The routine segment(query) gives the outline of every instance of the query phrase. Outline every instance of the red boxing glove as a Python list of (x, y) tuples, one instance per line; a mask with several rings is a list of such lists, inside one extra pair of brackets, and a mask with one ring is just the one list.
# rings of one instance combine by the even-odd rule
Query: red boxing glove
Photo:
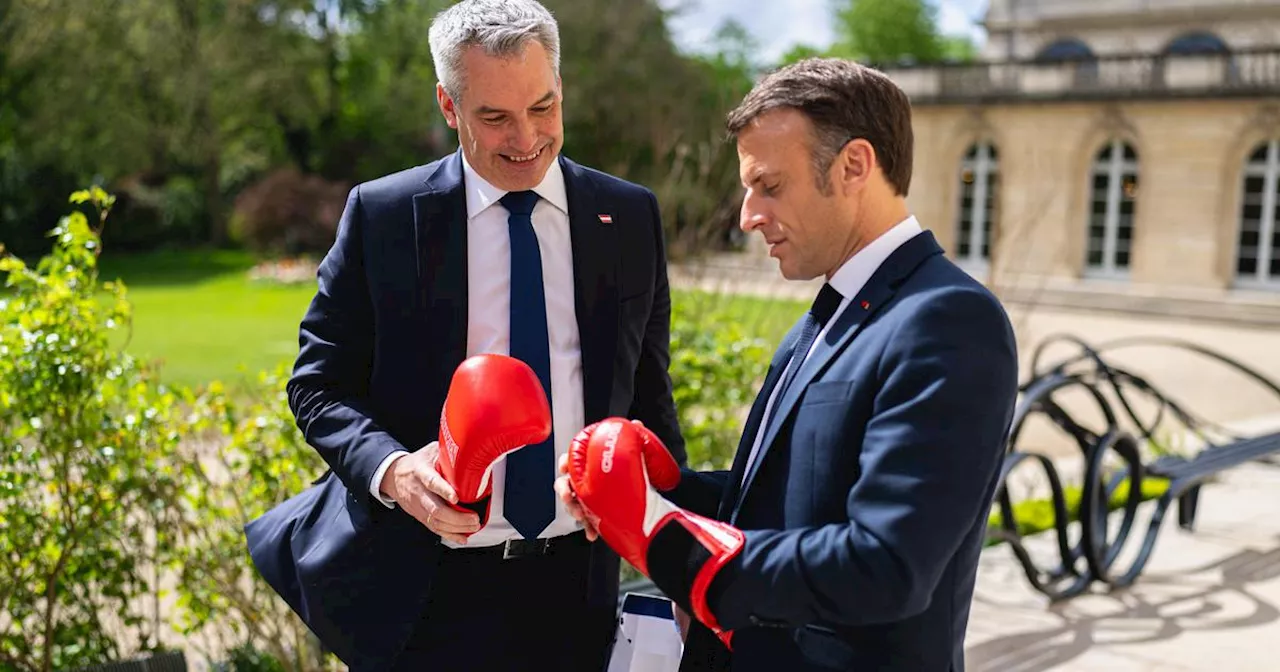
[(505, 455), (526, 445), (541, 443), (551, 434), (552, 422), (548, 400), (539, 380), (530, 367), (519, 359), (497, 354), (484, 354), (468, 358), (455, 371), (442, 411), (439, 434), (440, 449), (436, 469), (455, 490), (460, 505), (453, 508), (470, 510), (479, 514), (481, 528), (487, 523), (492, 491), (491, 473), (493, 465)]
[(680, 509), (658, 493), (676, 486), (680, 476), (678, 467), (661, 441), (643, 426), (620, 418), (610, 418), (583, 429), (569, 447), (569, 480), (589, 519), (609, 546), (652, 581), (665, 594), (715, 632), (728, 647), (731, 634), (723, 630), (709, 608), (707, 593), (718, 573), (740, 552), (746, 538), (736, 527)]

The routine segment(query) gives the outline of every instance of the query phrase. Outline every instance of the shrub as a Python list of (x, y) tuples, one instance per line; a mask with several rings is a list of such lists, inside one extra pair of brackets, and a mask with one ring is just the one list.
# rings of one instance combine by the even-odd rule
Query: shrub
[(236, 199), (231, 222), (232, 235), (255, 251), (276, 254), (294, 255), (304, 253), (324, 254), (332, 244), (351, 184), (328, 181), (316, 175), (305, 175), (292, 168), (284, 168), (273, 172), (244, 190)]
[(73, 194), (72, 202), (91, 205), (100, 218), (95, 229), (81, 210), (62, 218), (51, 234), (54, 248), (33, 269), (13, 255), (0, 258), (0, 273), (7, 273), (6, 291), (0, 298), (0, 529), (0, 670), (52, 670), (99, 663), (158, 646), (159, 622), (142, 611), (156, 572), (166, 564), (173, 511), (166, 506), (178, 490), (178, 473), (170, 459), (182, 434), (176, 396), (154, 382), (145, 367), (112, 345), (112, 336), (129, 326), (130, 312), (123, 284), (97, 282), (100, 230), (114, 199), (98, 188)]
[(675, 402), (689, 457), (689, 466), (696, 470), (729, 469), (745, 423), (746, 415), (767, 370), (775, 346), (764, 339), (747, 334), (734, 314), (722, 307), (708, 306), (692, 301), (674, 301), (673, 306), (670, 373), (673, 381)]
[(221, 384), (213, 383), (206, 392), (190, 399), (193, 435), (183, 445), (183, 504), (191, 513), (177, 534), (181, 542), (177, 552), (179, 627), (188, 636), (211, 626), (223, 636), (218, 649), (232, 649), (234, 670), (280, 669), (292, 672), (320, 669), (326, 661), (312, 646), (307, 628), (253, 568), (245, 549), (243, 525), (266, 512), (269, 508), (306, 488), (325, 469), (321, 457), (306, 444), (296, 426), (285, 395), (286, 368), (260, 374), (249, 397), (229, 396)]
[[(33, 269), (14, 256), (0, 258), (0, 271), (8, 274), (7, 290), (0, 298), (0, 516), (0, 672), (61, 669), (108, 663), (160, 647), (160, 638), (174, 627), (183, 635), (213, 634), (218, 643), (206, 653), (219, 658), (229, 651), (234, 669), (317, 670), (328, 661), (313, 646), (306, 628), (254, 570), (244, 549), (243, 524), (306, 486), (323, 468), (322, 460), (304, 443), (286, 403), (284, 370), (261, 374), (250, 396), (231, 397), (218, 382), (199, 392), (168, 389), (157, 382), (153, 372), (117, 348), (129, 327), (131, 311), (123, 283), (97, 283), (101, 232), (114, 199), (98, 188), (73, 194), (73, 202), (90, 204), (99, 216), (94, 229), (83, 211), (64, 217), (53, 231), (54, 250)], [(160, 606), (165, 584), (174, 584), (176, 599)]]

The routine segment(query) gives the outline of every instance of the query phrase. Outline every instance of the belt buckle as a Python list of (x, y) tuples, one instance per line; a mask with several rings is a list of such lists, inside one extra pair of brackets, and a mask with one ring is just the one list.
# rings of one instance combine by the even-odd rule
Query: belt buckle
[(502, 560), (517, 559), (531, 555), (545, 555), (548, 549), (550, 540), (545, 538), (538, 538), (533, 540), (517, 539), (510, 539), (503, 542), (503, 551)]

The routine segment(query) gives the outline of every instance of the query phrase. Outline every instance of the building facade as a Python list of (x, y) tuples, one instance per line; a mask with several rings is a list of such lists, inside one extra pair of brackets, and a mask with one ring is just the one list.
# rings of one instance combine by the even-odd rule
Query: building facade
[(992, 0), (985, 22), (989, 37), (978, 63), (886, 69), (913, 99), (916, 139), (914, 177), (909, 202), (923, 224), (936, 234), (951, 256), (1010, 301), (1162, 313), (1280, 325), (1280, 0)]

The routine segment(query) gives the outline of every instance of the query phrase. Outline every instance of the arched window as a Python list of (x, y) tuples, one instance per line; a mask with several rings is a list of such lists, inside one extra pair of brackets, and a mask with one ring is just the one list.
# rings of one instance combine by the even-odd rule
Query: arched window
[(1220, 61), (1225, 68), (1222, 75), (1228, 82), (1238, 82), (1240, 78), (1240, 70), (1235, 57), (1226, 43), (1215, 34), (1205, 31), (1191, 31), (1177, 36), (1166, 45), (1163, 51), (1163, 55), (1176, 57), (1181, 56), (1197, 57), (1211, 62)]
[(1212, 33), (1205, 31), (1194, 31), (1182, 34), (1170, 41), (1163, 51), (1167, 54), (1190, 55), (1215, 54), (1224, 54), (1229, 53), (1229, 49), (1225, 42)]
[(1036, 54), (1035, 61), (1046, 64), (1070, 64), (1071, 72), (1074, 79), (1073, 84), (1077, 86), (1086, 86), (1096, 83), (1098, 76), (1098, 63), (1095, 55), (1086, 43), (1076, 38), (1061, 38), (1044, 47)]
[(1271, 140), (1258, 146), (1248, 159), (1243, 176), (1239, 234), (1236, 259), (1236, 274), (1240, 284), (1280, 286), (1280, 227), (1276, 225), (1280, 203), (1280, 140)]
[(971, 146), (962, 160), (960, 168), (960, 196), (957, 223), (955, 252), (957, 260), (979, 265), (989, 261), (992, 228), (998, 183), (998, 153), (991, 143), (981, 142)]
[(1087, 44), (1076, 38), (1063, 38), (1057, 40), (1041, 49), (1034, 60), (1042, 62), (1083, 61), (1089, 61), (1094, 60), (1095, 56)]
[(1117, 139), (1109, 142), (1096, 154), (1091, 171), (1091, 187), (1086, 254), (1086, 269), (1091, 275), (1124, 276), (1130, 267), (1134, 227), (1134, 219), (1138, 182), (1138, 163), (1136, 152), (1128, 143)]

